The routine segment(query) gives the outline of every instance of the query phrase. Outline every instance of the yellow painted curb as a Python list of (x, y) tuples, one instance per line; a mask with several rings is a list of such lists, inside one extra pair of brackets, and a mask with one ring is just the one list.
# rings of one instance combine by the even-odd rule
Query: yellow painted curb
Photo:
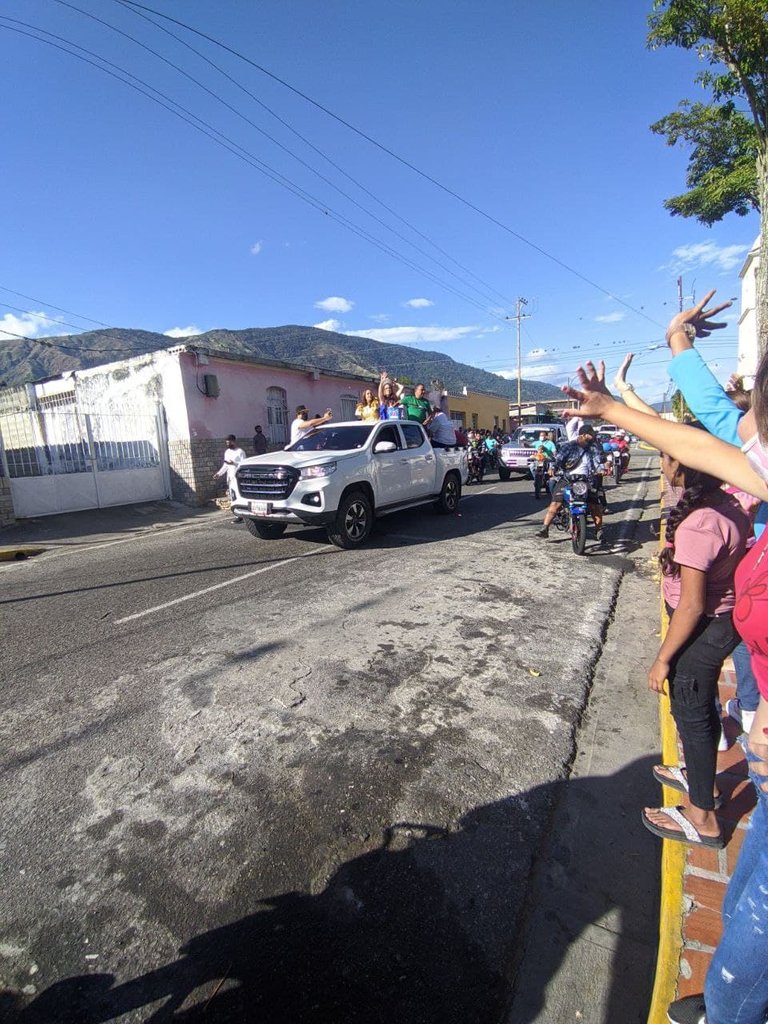
[[(647, 1024), (668, 1024), (667, 1008), (676, 997), (683, 940), (682, 930), (683, 918), (683, 881), (687, 849), (684, 843), (663, 840), (662, 847), (659, 940), (654, 984)], [(662, 762), (666, 764), (677, 764), (679, 759), (677, 736), (668, 695), (660, 697), (659, 709)], [(676, 805), (679, 801), (679, 793), (663, 786), (663, 806)], [(661, 634), (665, 636), (668, 626), (668, 618), (661, 593), (660, 595)], [(660, 549), (664, 542), (663, 532), (660, 538)], [(659, 486), (663, 494), (663, 481)]]
[(646, 451), (653, 452), (657, 452), (660, 450), (649, 444), (643, 441), (637, 442), (637, 448)]
[(8, 561), (19, 560), (44, 552), (46, 549), (40, 546), (28, 546), (21, 546), (0, 548), (0, 561)]

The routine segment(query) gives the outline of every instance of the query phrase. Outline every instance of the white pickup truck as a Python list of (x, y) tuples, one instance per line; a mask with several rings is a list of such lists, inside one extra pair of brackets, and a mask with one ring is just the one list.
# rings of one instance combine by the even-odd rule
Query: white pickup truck
[(375, 517), (433, 501), (438, 512), (449, 514), (456, 510), (467, 475), (466, 450), (433, 448), (422, 425), (415, 421), (390, 421), (368, 423), (354, 422), (329, 423), (313, 429), (285, 450), (248, 458), (241, 462), (231, 486), (232, 513), (242, 518), (251, 534), (266, 540), (280, 538), (289, 524), (324, 525), (332, 542), (341, 548), (355, 548), (366, 542)]

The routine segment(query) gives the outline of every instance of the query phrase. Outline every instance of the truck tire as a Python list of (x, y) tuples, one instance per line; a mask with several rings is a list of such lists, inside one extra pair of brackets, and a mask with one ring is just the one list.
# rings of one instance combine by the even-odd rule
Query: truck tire
[(500, 464), (499, 469), (499, 477), (501, 481), (509, 481), (511, 475), (511, 471), (506, 467)]
[(282, 523), (263, 522), (249, 518), (245, 518), (245, 524), (247, 529), (252, 535), (264, 540), (270, 540), (277, 539), (282, 536), (288, 524)]
[(461, 482), (458, 474), (452, 471), (447, 474), (444, 480), (440, 495), (435, 504), (435, 509), (438, 513), (447, 515), (455, 513), (457, 509), (461, 495)]
[(334, 545), (340, 548), (349, 549), (358, 547), (365, 543), (371, 531), (374, 515), (371, 503), (367, 495), (362, 490), (353, 490), (344, 495), (340, 503), (334, 524), (327, 528), (328, 537)]

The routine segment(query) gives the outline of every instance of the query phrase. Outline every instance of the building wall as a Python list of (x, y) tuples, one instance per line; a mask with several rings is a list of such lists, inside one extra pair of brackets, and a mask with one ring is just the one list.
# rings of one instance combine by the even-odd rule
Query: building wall
[(0, 529), (13, 525), (16, 523), (10, 486), (10, 481), (2, 473), (0, 469)]
[[(195, 353), (183, 352), (177, 356), (183, 385), (183, 399), (188, 418), (188, 434), (186, 439), (168, 437), (173, 481), (173, 495), (177, 500), (203, 504), (225, 491), (223, 478), (214, 481), (211, 476), (221, 465), (228, 435), (233, 432), (247, 455), (253, 455), (252, 440), (255, 425), (261, 425), (270, 442), (270, 450), (284, 448), (297, 405), (306, 404), (311, 416), (331, 408), (336, 419), (342, 418), (342, 396), (352, 409), (363, 389), (374, 384), (310, 370), (265, 366), (207, 356), (203, 362)], [(279, 440), (269, 426), (267, 390), (276, 388), (284, 390), (286, 414), (285, 439)], [(219, 391), (217, 398), (204, 394), (204, 375), (216, 375)]]
[(742, 375), (755, 376), (758, 360), (757, 290), (757, 270), (759, 262), (759, 245), (760, 241), (759, 236), (744, 264), (740, 273), (741, 281), (741, 310), (738, 327), (738, 341), (737, 372)]
[(448, 415), (453, 420), (460, 420), (467, 429), (474, 428), (491, 430), (497, 425), (503, 430), (508, 429), (509, 421), (509, 399), (470, 392), (467, 396), (459, 396), (449, 395), (447, 401), (449, 410)]

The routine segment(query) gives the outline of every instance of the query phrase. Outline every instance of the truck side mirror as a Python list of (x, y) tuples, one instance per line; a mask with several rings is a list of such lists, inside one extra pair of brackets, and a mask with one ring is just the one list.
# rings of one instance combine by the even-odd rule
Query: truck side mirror
[(374, 453), (376, 454), (393, 452), (397, 450), (397, 446), (394, 442), (388, 441), (379, 441), (374, 447)]

